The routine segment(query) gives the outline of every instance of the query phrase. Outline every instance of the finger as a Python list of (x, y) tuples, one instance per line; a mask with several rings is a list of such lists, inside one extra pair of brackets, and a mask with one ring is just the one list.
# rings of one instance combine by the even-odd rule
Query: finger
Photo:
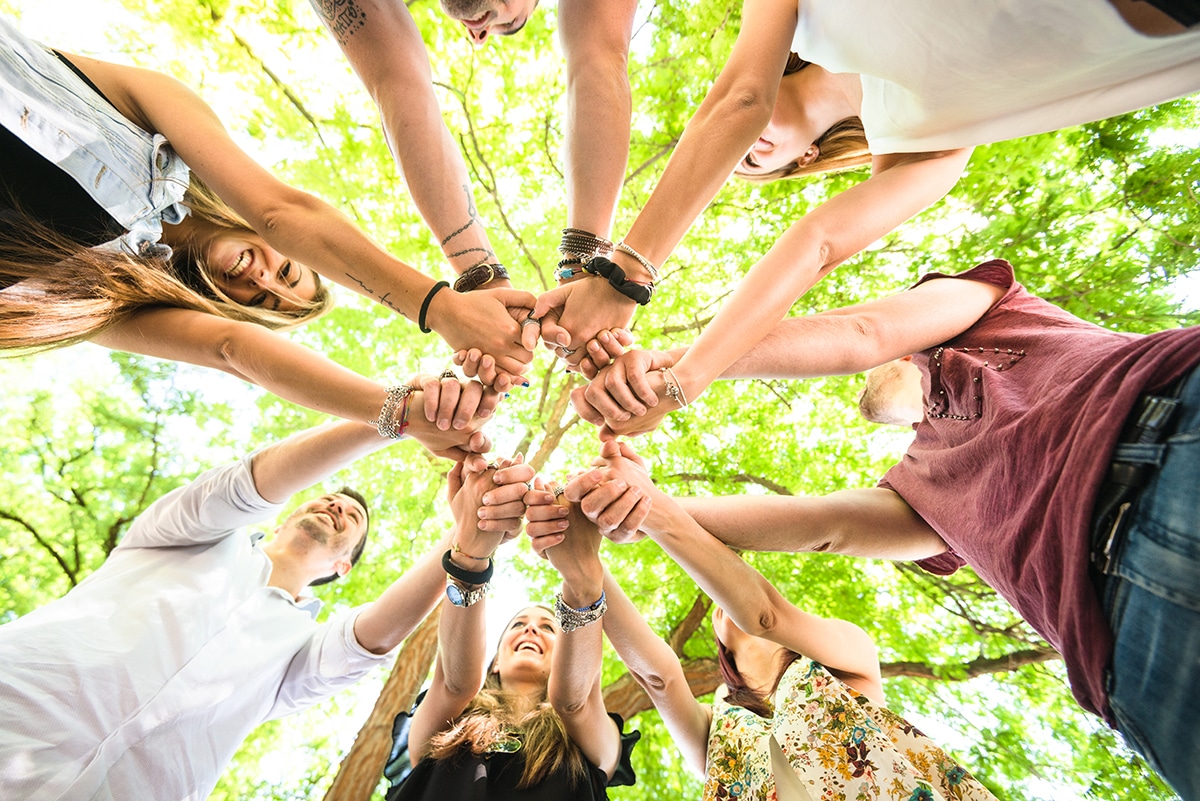
[(660, 400), (657, 393), (651, 385), (649, 379), (649, 375), (645, 370), (637, 369), (630, 370), (626, 368), (625, 373), (626, 383), (640, 400), (650, 407), (657, 406)]
[[(485, 457), (478, 453), (470, 453), (462, 452), (460, 461), (465, 465), (467, 469), (473, 472), (480, 472), (486, 468), (487, 461)], [(455, 449), (461, 451), (462, 449)]]
[(483, 394), (484, 387), (478, 382), (472, 381), (461, 384), (461, 394), (453, 413), (452, 425), (455, 430), (461, 430), (467, 427), (473, 420), (477, 414)]
[(482, 418), (490, 418), (494, 413), (502, 397), (501, 393), (493, 389), (489, 389), (483, 388), (478, 410), (478, 416)]
[(604, 424), (605, 420), (604, 415), (593, 406), (589, 401), (587, 395), (588, 387), (579, 387), (572, 391), (570, 397), (572, 405), (579, 417), (594, 425), (600, 426)]
[(630, 443), (626, 441), (622, 441), (618, 443), (619, 455), (634, 462), (640, 467), (645, 468), (645, 463), (643, 458), (635, 451)]
[(602, 442), (599, 454), (600, 457), (607, 460), (621, 456), (621, 443), (615, 440), (609, 440)]
[[(622, 355), (625, 351), (625, 347), (632, 342), (632, 338), (626, 330), (622, 329), (617, 329), (613, 330), (603, 330), (598, 333), (596, 340), (610, 360)], [(617, 332), (624, 334), (627, 339), (623, 342), (623, 338), (618, 336)]]
[(578, 502), (596, 488), (604, 483), (608, 477), (600, 470), (589, 470), (570, 480), (564, 489), (564, 497), (570, 502)]
[(464, 467), (463, 462), (456, 462), (454, 466), (450, 471), (448, 475), (448, 496), (451, 500), (456, 496), (463, 484), (463, 473)]
[[(599, 485), (580, 500), (579, 508), (589, 520), (595, 521), (605, 514), (607, 509), (618, 502), (630, 489), (624, 479), (615, 478)], [(625, 517), (623, 512), (616, 522)], [(632, 506), (632, 502), (628, 506)]]
[[(513, 375), (523, 375), (529, 368), (529, 364), (518, 360), (510, 356), (501, 356), (496, 359), (496, 364), (499, 371), (503, 371)], [(526, 351), (521, 352), (529, 355)]]
[(529, 322), (521, 320), (521, 345), (531, 352), (535, 351), (541, 334), (541, 326), (536, 317), (531, 316), (527, 318)]
[[(607, 420), (617, 420), (621, 421), (629, 419), (630, 413), (610, 395), (605, 385), (607, 381), (606, 376), (604, 379), (593, 381), (586, 386), (573, 391), (582, 391), (584, 400), (595, 412)], [(580, 412), (581, 417), (585, 416)], [(601, 421), (598, 425), (605, 421)]]
[(595, 517), (596, 526), (602, 533), (612, 531), (620, 527), (629, 515), (644, 496), (641, 490), (636, 487), (629, 487), (626, 491), (611, 502)]
[(526, 489), (523, 484), (512, 484), (487, 491), (484, 495), (482, 501), (484, 506), (502, 506), (511, 503), (522, 502)]
[(618, 435), (607, 423), (599, 429), (598, 434), (599, 439), (603, 442), (617, 439)]
[(513, 288), (502, 287), (490, 290), (509, 310), (517, 308), (531, 310), (536, 308), (537, 296), (530, 292)]
[[(642, 416), (648, 411), (647, 406), (631, 389), (626, 379), (626, 371), (623, 364), (617, 363), (605, 376), (603, 381), (605, 390), (623, 410), (634, 416)], [(613, 419), (628, 419), (615, 415)]]
[(527, 526), (526, 530), (529, 534), (531, 539), (531, 546), (536, 553), (543, 558), (546, 558), (546, 549), (562, 543), (565, 537), (561, 530), (539, 529), (535, 529), (531, 526)]
[(461, 363), (456, 361), (462, 367), (465, 374), (469, 377), (477, 377), (480, 370), (481, 364), (484, 354), (477, 348), (470, 348), (464, 352), (464, 357)]
[(523, 494), (518, 499), (502, 503), (492, 503), (479, 507), (477, 515), (480, 520), (490, 520), (494, 521), (503, 520), (520, 520), (526, 514), (526, 507), (523, 501)]
[[(552, 492), (539, 489), (526, 491), (523, 500), (528, 510), (532, 510), (534, 507), (552, 505), (554, 504), (554, 496)], [(566, 508), (564, 507), (555, 507), (558, 508)]]
[(462, 389), (461, 385), (457, 379), (446, 378), (440, 382), (441, 394), (436, 412), (436, 424), (439, 429), (445, 431), (450, 429)]
[(581, 360), (578, 366), (578, 370), (590, 381), (594, 379), (599, 371), (589, 352), (589, 357)]
[(459, 350), (454, 353), (452, 360), (456, 366), (463, 366), (466, 361), (468, 350)]
[[(421, 394), (423, 412), (426, 419), (431, 423), (436, 423), (437, 417), (437, 411), (441, 397), (441, 383), (439, 379), (433, 376), (425, 376), (421, 381), (419, 387)], [(409, 382), (413, 387), (418, 385)]]
[(496, 473), (495, 480), (497, 484), (519, 485), (532, 480), (535, 474), (535, 470), (532, 466), (514, 460)]
[(604, 535), (618, 542), (629, 541), (636, 537), (638, 531), (650, 513), (653, 504), (650, 497), (642, 495), (620, 523)]
[(548, 313), (542, 318), (541, 333), (541, 338), (548, 348), (552, 350), (565, 344), (570, 345), (570, 333), (558, 323), (558, 314)]
[(545, 316), (553, 310), (555, 314), (555, 320), (561, 312), (569, 295), (572, 290), (570, 285), (565, 285), (545, 292), (540, 295), (533, 306), (532, 316), (542, 320), (545, 326)]
[(622, 328), (618, 328), (609, 330), (622, 347), (629, 348), (634, 342), (634, 338), (632, 334), (628, 329)]
[[(526, 518), (530, 527), (535, 524), (552, 523), (560, 520), (565, 524), (570, 511), (568, 507), (551, 503), (527, 507)], [(564, 529), (565, 525), (561, 527), (553, 526), (554, 530), (558, 531)]]

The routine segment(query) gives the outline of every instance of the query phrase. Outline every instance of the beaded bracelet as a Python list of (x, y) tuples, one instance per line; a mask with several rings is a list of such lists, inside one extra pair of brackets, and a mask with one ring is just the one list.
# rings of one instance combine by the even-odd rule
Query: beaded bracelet
[(585, 259), (598, 255), (611, 255), (614, 245), (610, 240), (581, 229), (571, 228), (564, 228), (562, 232), (562, 238), (558, 249), (563, 255), (579, 257)]
[[(415, 390), (411, 385), (397, 385), (388, 388), (384, 403), (378, 417), (373, 423), (380, 435), (393, 439), (398, 439), (402, 437), (408, 425), (408, 409), (411, 395)], [(397, 405), (401, 407), (399, 425), (396, 421)]]
[(565, 633), (584, 627), (601, 619), (607, 610), (606, 595), (602, 589), (601, 597), (594, 603), (581, 609), (577, 609), (566, 604), (561, 592), (557, 593), (555, 597), (554, 611), (561, 629)]

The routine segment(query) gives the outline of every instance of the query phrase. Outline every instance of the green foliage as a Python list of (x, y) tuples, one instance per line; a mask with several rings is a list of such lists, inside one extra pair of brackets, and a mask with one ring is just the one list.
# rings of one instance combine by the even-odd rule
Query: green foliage
[[(994, 255), (1012, 260), (1023, 284), (1082, 317), (1117, 330), (1146, 332), (1199, 322), (1196, 298), (1181, 303), (1177, 282), (1197, 276), (1200, 247), (1200, 111), (1192, 99), (1069, 130), (980, 148), (950, 197), (839, 268), (794, 306), (798, 315), (899, 291), (927, 271), (957, 272)], [(201, 471), (322, 419), (231, 378), (84, 347), (0, 364), (7, 391), (0, 398), (0, 620), (12, 619), (62, 594), (99, 564), (132, 520), (150, 501)], [(877, 639), (883, 662), (928, 664), (938, 679), (889, 679), (889, 703), (955, 751), (1001, 798), (1169, 799), (1171, 793), (1097, 721), (1077, 709), (1056, 661), (960, 682), (968, 663), (1043, 645), (1010, 608), (968, 571), (945, 581), (888, 565), (840, 557), (757, 554), (747, 557), (792, 600), (814, 613), (856, 620)], [(411, 203), (387, 149), (373, 105), (307, 3), (293, 0), (121, 0), (125, 13), (101, 30), (36, 31), (47, 43), (171, 72), (198, 90), (240, 141), (279, 176), (336, 204), (383, 246), (429, 274), (445, 274), (444, 260)], [(521, 34), (476, 50), (430, 0), (409, 4), (427, 43), (443, 112), (468, 161), (479, 207), (501, 259), (518, 285), (538, 291), (551, 285), (557, 233), (566, 220), (562, 160), (564, 79), (551, 8), (540, 10)], [(795, 382), (753, 381), (721, 383), (638, 445), (657, 480), (675, 494), (818, 493), (872, 485), (906, 448), (907, 436), (865, 424), (854, 412), (854, 377)], [(666, 268), (663, 292), (634, 318), (640, 345), (663, 348), (692, 341), (735, 284), (792, 221), (867, 175), (860, 170), (813, 180), (760, 185), (732, 181), (696, 223)], [(629, 68), (635, 108), (629, 167), (615, 230), (625, 231), (648, 196), (683, 128), (723, 63), (739, 27), (740, 11), (722, 0), (660, 0), (641, 9)], [(443, 464), (408, 442), (365, 459), (330, 483), (355, 485), (368, 497), (375, 521), (366, 557), (349, 578), (320, 590), (334, 608), (370, 601), (448, 529)], [(378, 682), (252, 734), (213, 795), (215, 799), (311, 798), (322, 794), (379, 687)], [(450, 356), (441, 342), (364, 299), (341, 292), (337, 311), (288, 336), (367, 376), (396, 377), (444, 368)], [(555, 406), (575, 382), (541, 353), (528, 388), (515, 390), (490, 429), (499, 451), (533, 453), (562, 426), (566, 427), (543, 472), (558, 477), (587, 464), (597, 448), (592, 430)], [(691, 608), (699, 591), (651, 542), (605, 549), (606, 561), (657, 631), (665, 636)], [(613, 798), (698, 797), (700, 785), (685, 767), (653, 710), (630, 721), (644, 733), (635, 760), (640, 784), (612, 791)], [(494, 602), (549, 598), (557, 584), (554, 572), (521, 544), (509, 547)], [(682, 649), (688, 658), (713, 656), (712, 629), (705, 621)], [(0, 0), (0, 12), (34, 14), (34, 0)], [(618, 679), (624, 668), (610, 654), (603, 679)]]

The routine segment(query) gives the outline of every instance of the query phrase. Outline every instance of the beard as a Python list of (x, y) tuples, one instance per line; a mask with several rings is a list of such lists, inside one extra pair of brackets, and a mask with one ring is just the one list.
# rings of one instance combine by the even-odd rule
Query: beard
[(473, 20), (477, 19), (495, 8), (497, 4), (494, 0), (439, 0), (442, 10), (451, 17), (461, 20)]
[(326, 545), (328, 540), (328, 535), (326, 527), (313, 517), (306, 515), (294, 519), (294, 525), (305, 533), (313, 541), (322, 545)]

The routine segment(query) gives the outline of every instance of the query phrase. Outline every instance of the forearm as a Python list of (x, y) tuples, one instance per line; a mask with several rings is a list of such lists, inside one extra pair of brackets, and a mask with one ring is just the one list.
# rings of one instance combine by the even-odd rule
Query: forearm
[[(355, 621), (355, 635), (361, 645), (373, 653), (385, 653), (396, 647), (414, 631), (444, 596), (445, 575), (441, 565), (441, 556), (449, 546), (449, 539), (438, 542), (429, 553), (422, 557), (389, 586)], [(443, 614), (441, 621), (442, 626), (447, 616)]]
[(347, 421), (337, 421), (306, 430), (258, 451), (252, 461), (252, 473), (256, 489), (265, 500), (275, 503), (285, 502), (293, 495), (322, 481), (355, 460), (389, 444), (393, 440), (383, 439), (371, 425)]
[(565, 175), (568, 211), (567, 225), (609, 238), (628, 160), (631, 111), (631, 99), (625, 54), (618, 52), (588, 59), (582, 64), (574, 64), (568, 54), (566, 161)]
[(823, 497), (741, 496), (711, 497), (679, 497), (674, 500), (702, 528), (727, 545), (741, 550), (783, 552), (829, 552), (861, 557), (897, 560), (916, 560), (942, 553), (947, 546), (937, 533), (897, 494), (886, 488), (841, 490)]

